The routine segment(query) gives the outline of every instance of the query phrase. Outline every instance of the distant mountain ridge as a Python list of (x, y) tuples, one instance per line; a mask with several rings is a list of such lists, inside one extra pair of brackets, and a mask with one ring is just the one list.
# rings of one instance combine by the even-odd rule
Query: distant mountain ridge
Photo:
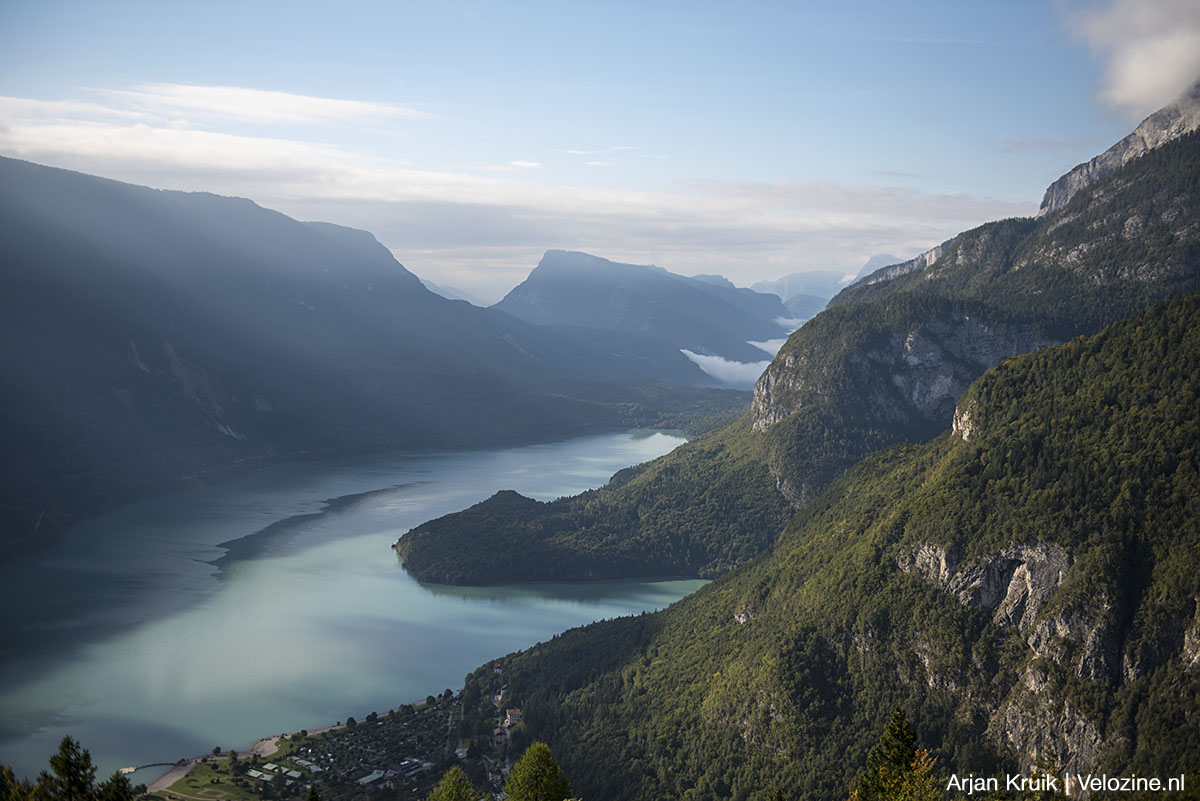
[(462, 300), (470, 303), (475, 306), (484, 307), (488, 305), (471, 294), (454, 287), (441, 285), (427, 279), (421, 278), (420, 280), (425, 287), (436, 294), (451, 300)]
[[(389, 448), (478, 447), (651, 423), (667, 410), (711, 401), (722, 407), (739, 403), (741, 395), (699, 389), (716, 383), (670, 345), (634, 334), (536, 326), (505, 314), (438, 297), (403, 267), (368, 233), (328, 224), (300, 222), (242, 199), (155, 190), (10, 159), (0, 159), (0, 357), (5, 367), (0, 422), (0, 550), (15, 542), (34, 542), (72, 519), (135, 497), (267, 462)], [(668, 392), (658, 381), (680, 385)]]
[(799, 294), (811, 295), (828, 299), (832, 297), (846, 285), (847, 276), (840, 272), (829, 270), (814, 270), (809, 272), (792, 273), (775, 280), (757, 282), (750, 287), (759, 292), (775, 294), (785, 301), (789, 298)]
[(526, 279), (492, 307), (537, 324), (566, 325), (625, 332), (654, 337), (679, 349), (739, 362), (759, 362), (764, 354), (747, 342), (778, 339), (788, 332), (777, 320), (791, 316), (778, 297), (737, 288), (706, 277), (690, 278), (672, 273), (660, 267), (624, 264), (579, 252), (549, 250)]

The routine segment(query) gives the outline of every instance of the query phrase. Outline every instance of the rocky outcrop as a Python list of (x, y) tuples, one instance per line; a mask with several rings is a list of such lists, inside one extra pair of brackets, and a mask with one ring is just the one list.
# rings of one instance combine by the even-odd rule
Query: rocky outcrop
[(865, 278), (862, 283), (867, 286), (890, 280), (906, 274), (923, 270), (929, 267), (941, 257), (945, 251), (954, 241), (952, 238), (909, 260), (879, 269)]
[(1114, 605), (1106, 595), (1102, 594), (1095, 598), (1074, 604), (1038, 621), (1026, 641), (1037, 656), (1069, 668), (1078, 676), (1098, 681), (1113, 679), (1116, 674), (1118, 642)]
[(1072, 562), (1070, 556), (1058, 545), (1046, 542), (1033, 542), (1011, 546), (989, 557), (961, 564), (961, 554), (956, 548), (925, 544), (897, 558), (897, 566), (906, 572), (916, 573), (932, 584), (956, 597), (964, 606), (980, 606), (993, 611), (993, 620), (999, 625), (1025, 631), (1031, 628), (1048, 601), (1064, 580)]
[[(956, 401), (974, 379), (1003, 359), (1056, 343), (1029, 324), (987, 321), (967, 314), (949, 318), (935, 318), (890, 335), (877, 346), (851, 355), (857, 372), (882, 378), (864, 387), (858, 399), (881, 420), (905, 423), (912, 420), (941, 427), (951, 424)], [(819, 343), (806, 350), (793, 346), (780, 353), (756, 383), (751, 409), (753, 430), (761, 432), (828, 394), (834, 375), (819, 351)]]
[(1166, 615), (1153, 624), (1143, 624), (1131, 641), (1121, 659), (1121, 679), (1126, 683), (1131, 683), (1151, 673), (1172, 658), (1179, 654), (1184, 669), (1194, 669), (1200, 665), (1200, 600), (1193, 599), (1188, 607), (1173, 614)]
[(972, 400), (968, 400), (965, 404), (961, 404), (956, 408), (952, 423), (952, 433), (966, 442), (978, 431), (978, 417), (977, 404)]
[(1195, 602), (1196, 611), (1191, 623), (1184, 636), (1182, 655), (1185, 664), (1189, 670), (1197, 669), (1200, 665), (1200, 598)]
[(1049, 186), (1042, 201), (1038, 216), (1043, 216), (1064, 207), (1076, 193), (1085, 187), (1111, 174), (1125, 164), (1150, 150), (1200, 127), (1200, 81), (1197, 81), (1174, 102), (1146, 118), (1133, 132), (1101, 154), (1066, 173)]
[(1020, 682), (1001, 706), (990, 716), (986, 733), (988, 738), (1015, 754), (1024, 768), (1030, 768), (1047, 758), (1056, 760), (1061, 771), (1090, 773), (1097, 764), (1105, 744), (1100, 728), (1069, 700), (1056, 696), (1046, 675), (1037, 665), (1029, 665)]
[(830, 377), (829, 372), (818, 366), (819, 360), (814, 353), (793, 348), (777, 355), (755, 384), (751, 408), (753, 431), (761, 432), (797, 411), (806, 404), (814, 402), (826, 396)]
[[(1054, 597), (1071, 569), (1072, 557), (1057, 544), (1040, 541), (1013, 545), (990, 556), (963, 563), (959, 550), (925, 543), (897, 558), (898, 568), (917, 575), (955, 597), (961, 604), (991, 609), (993, 621), (1002, 628), (1020, 630), (1029, 646), (1020, 680), (1002, 693), (999, 704), (982, 706), (978, 712), (987, 717), (987, 737), (1016, 756), (1023, 766), (1030, 769), (1048, 754), (1061, 762), (1060, 769), (1088, 772), (1094, 768), (1106, 744), (1100, 726), (1076, 706), (1056, 693), (1047, 663), (1068, 669), (1077, 675), (1097, 681), (1109, 680), (1115, 676), (1118, 643), (1113, 605), (1106, 596), (1054, 610)], [(931, 688), (944, 684), (932, 675), (928, 680)], [(916, 656), (925, 665), (930, 661), (917, 651)]]

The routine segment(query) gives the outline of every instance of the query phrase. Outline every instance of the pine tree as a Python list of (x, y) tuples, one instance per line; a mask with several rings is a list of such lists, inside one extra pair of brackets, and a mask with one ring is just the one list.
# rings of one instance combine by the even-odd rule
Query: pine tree
[(427, 801), (478, 801), (483, 797), (474, 788), (467, 777), (456, 764), (448, 770), (438, 785), (427, 798)]
[(319, 793), (315, 784), (310, 784), (306, 792), (305, 801), (321, 801)]
[(897, 707), (885, 727), (879, 742), (868, 754), (866, 766), (860, 775), (852, 798), (856, 801), (894, 801), (893, 795), (897, 788), (912, 771), (918, 752), (916, 735), (902, 709)]
[(34, 797), (34, 790), (31, 784), (25, 780), (18, 780), (12, 768), (7, 765), (0, 765), (0, 801), (31, 801)]
[(135, 801), (136, 795), (129, 780), (125, 775), (117, 771), (98, 787), (96, 797), (99, 801)]
[(89, 751), (68, 735), (64, 737), (56, 754), (50, 758), (51, 773), (42, 772), (39, 777), (36, 789), (38, 796), (49, 801), (95, 801), (96, 797), (94, 782), (96, 768), (92, 763)]
[(504, 791), (511, 801), (563, 801), (571, 796), (569, 782), (553, 757), (549, 748), (545, 743), (535, 742), (527, 750), (521, 758), (513, 767), (504, 786)]

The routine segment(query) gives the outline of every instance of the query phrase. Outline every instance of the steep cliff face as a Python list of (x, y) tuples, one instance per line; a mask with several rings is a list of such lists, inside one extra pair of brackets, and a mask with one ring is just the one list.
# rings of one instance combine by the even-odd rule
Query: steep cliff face
[(897, 565), (901, 570), (918, 574), (934, 585), (955, 597), (963, 606), (979, 606), (993, 612), (993, 622), (1002, 628), (1030, 629), (1053, 594), (1063, 582), (1072, 560), (1062, 548), (1052, 543), (1038, 541), (1011, 546), (991, 556), (962, 564), (960, 550), (926, 543), (897, 559)]
[[(774, 444), (770, 466), (779, 491), (796, 507), (815, 496), (843, 471), (867, 453), (895, 442), (924, 439), (951, 423), (957, 399), (975, 378), (1004, 359), (1061, 341), (1033, 323), (1007, 321), (986, 311), (948, 307), (920, 318), (914, 315), (890, 325), (862, 329), (862, 338), (834, 360), (823, 336), (800, 338), (772, 362), (756, 384), (750, 412), (751, 428)], [(815, 417), (839, 423), (839, 452), (822, 455), (811, 440), (824, 435), (806, 427)], [(839, 415), (829, 414), (836, 406)]]
[[(1056, 693), (1042, 660), (1090, 681), (1109, 682), (1114, 677), (1121, 636), (1115, 617), (1113, 600), (1103, 593), (1056, 608), (1056, 596), (1075, 561), (1067, 551), (1053, 542), (1036, 541), (1010, 546), (998, 552), (963, 564), (958, 549), (925, 543), (897, 558), (898, 568), (920, 576), (965, 606), (978, 606), (992, 613), (992, 621), (999, 629), (1017, 631), (1028, 647), (1009, 673), (1020, 678), (1006, 685), (995, 702), (980, 706), (975, 713), (987, 720), (986, 733), (999, 749), (1014, 754), (1022, 765), (1033, 767), (1043, 754), (1055, 754), (1062, 770), (1088, 772), (1094, 768), (1106, 746), (1101, 721), (1094, 720), (1073, 701)], [(931, 671), (931, 686), (939, 683)]]
[[(953, 424), (957, 399), (974, 379), (1006, 358), (1062, 342), (1140, 310), (1155, 301), (1200, 286), (1200, 201), (1193, 184), (1200, 167), (1200, 133), (1192, 132), (1163, 144), (1079, 193), (1069, 205), (1039, 219), (1013, 219), (991, 223), (962, 234), (912, 261), (886, 268), (838, 295), (824, 312), (793, 334), (756, 383), (750, 417), (751, 429), (765, 438), (771, 472), (779, 489), (794, 506), (807, 502), (866, 454), (895, 443), (925, 439)], [(958, 422), (970, 437), (969, 412)]]
[(954, 240), (949, 240), (909, 260), (885, 266), (863, 277), (861, 284), (870, 285), (890, 280), (912, 272), (924, 270), (940, 258), (943, 253)]
[[(879, 413), (882, 418), (903, 423), (916, 416), (940, 427), (952, 415), (957, 399), (974, 378), (1003, 359), (1058, 342), (1031, 324), (981, 318), (965, 312), (912, 321), (906, 330), (888, 332), (874, 344), (849, 356), (859, 371), (881, 377), (884, 381), (870, 386), (859, 400)], [(806, 352), (794, 347), (771, 364), (757, 382), (751, 407), (752, 430), (762, 432), (805, 406), (831, 397), (833, 370), (823, 369), (818, 351), (827, 350), (818, 342), (811, 342)]]
[(1078, 191), (1111, 174), (1125, 164), (1149, 151), (1200, 127), (1200, 79), (1175, 101), (1147, 118), (1129, 135), (1103, 153), (1069, 171), (1049, 186), (1044, 195), (1038, 216), (1049, 214), (1065, 206)]

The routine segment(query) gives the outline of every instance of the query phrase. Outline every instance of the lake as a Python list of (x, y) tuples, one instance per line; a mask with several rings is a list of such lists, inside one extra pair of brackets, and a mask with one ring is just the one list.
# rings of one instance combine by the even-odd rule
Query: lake
[[(215, 486), (140, 501), (74, 526), (54, 546), (0, 564), (0, 760), (32, 779), (68, 732), (90, 750), (102, 779), (121, 766), (166, 762), (220, 748), (244, 750), (260, 736), (330, 724), (461, 687), (464, 675), (482, 663), (591, 621), (665, 607), (705, 583), (689, 580), (454, 588), (421, 586), (405, 572), (391, 545), (402, 533), (421, 522), (468, 506), (506, 488), (544, 501), (604, 484), (615, 470), (665, 454), (684, 439), (659, 432), (628, 432), (511, 449), (460, 453), (398, 454), (276, 466)], [(134, 783), (152, 781), (162, 768), (138, 772)]]

